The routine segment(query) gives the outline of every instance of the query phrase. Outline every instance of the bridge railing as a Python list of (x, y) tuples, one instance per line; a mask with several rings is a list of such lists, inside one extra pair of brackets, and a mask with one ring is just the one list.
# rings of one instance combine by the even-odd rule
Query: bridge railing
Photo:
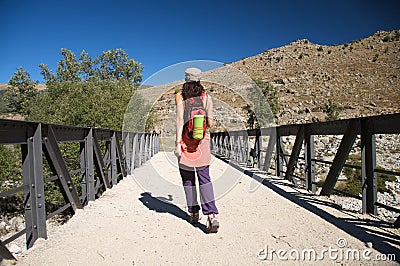
[[(259, 170), (268, 173), (269, 169), (275, 170), (276, 176), (282, 177), (291, 181), (296, 186), (299, 179), (304, 181), (305, 186), (311, 193), (316, 193), (316, 163), (322, 163), (329, 166), (329, 171), (319, 195), (329, 196), (335, 191), (335, 187), (342, 169), (346, 167), (361, 169), (362, 185), (361, 183), (362, 197), (355, 195), (348, 195), (362, 200), (362, 212), (376, 215), (378, 206), (400, 214), (400, 209), (377, 202), (377, 173), (389, 174), (396, 176), (400, 176), (399, 172), (377, 168), (376, 161), (376, 151), (375, 134), (400, 134), (400, 114), (384, 115), (316, 123), (285, 125), (268, 128), (226, 132), (216, 132), (211, 134), (213, 153), (247, 166), (249, 162)], [(313, 138), (317, 135), (344, 135), (332, 162), (315, 158), (315, 142)], [(361, 166), (345, 164), (358, 135), (361, 139)], [(290, 155), (285, 151), (282, 136), (295, 136), (294, 144)], [(304, 178), (295, 175), (295, 170), (300, 160), (304, 162)], [(264, 150), (262, 142), (263, 137), (268, 137), (268, 143)], [(394, 223), (394, 227), (400, 227), (400, 215)], [(304, 157), (299, 155), (303, 149)]]
[[(99, 197), (103, 191), (111, 188), (118, 183), (121, 179), (148, 160), (159, 151), (159, 138), (158, 134), (124, 132), (107, 129), (88, 127), (80, 127), (0, 119), (0, 145), (15, 145), (20, 146), (22, 158), (22, 185), (5, 191), (0, 192), (0, 201), (17, 194), (23, 193), (23, 209), (25, 220), (25, 228), (7, 239), (0, 241), (0, 258), (15, 259), (5, 245), (25, 234), (27, 248), (31, 247), (38, 238), (47, 238), (46, 220), (67, 210), (73, 213), (78, 209), (82, 209), (87, 203)], [(59, 189), (65, 201), (65, 205), (51, 212), (46, 211), (45, 184), (53, 181)], [(63, 152), (60, 147), (61, 143), (79, 143), (78, 151), (80, 164), (79, 169), (69, 169)], [(44, 176), (45, 167), (50, 168), (51, 176)], [(78, 175), (78, 184), (71, 178)], [(80, 192), (76, 187), (81, 187)]]

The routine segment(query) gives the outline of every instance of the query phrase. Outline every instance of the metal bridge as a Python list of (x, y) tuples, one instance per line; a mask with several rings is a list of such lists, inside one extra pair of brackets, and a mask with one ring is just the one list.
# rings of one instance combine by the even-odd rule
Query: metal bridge
[[(160, 136), (156, 134), (114, 131), (107, 129), (38, 123), (2, 119), (0, 123), (0, 144), (20, 145), (22, 157), (22, 171), (23, 185), (0, 193), (0, 200), (22, 192), (24, 196), (23, 207), (26, 227), (14, 235), (0, 242), (0, 259), (16, 259), (5, 246), (25, 234), (27, 248), (31, 248), (39, 238), (47, 239), (47, 220), (68, 210), (73, 213), (83, 208), (91, 201), (101, 198), (102, 193), (117, 185), (123, 178), (132, 173), (160, 151)], [(399, 213), (400, 209), (377, 202), (377, 173), (382, 173), (399, 176), (398, 172), (377, 168), (376, 163), (375, 134), (400, 134), (400, 114), (385, 115), (316, 123), (288, 125), (250, 130), (211, 133), (213, 155), (234, 168), (240, 169), (246, 174), (280, 195), (293, 200), (295, 196), (286, 194), (275, 187), (260, 175), (273, 172), (278, 180), (288, 181), (295, 187), (303, 187), (312, 195), (316, 195), (318, 184), (315, 177), (317, 164), (329, 165), (329, 172), (320, 192), (317, 196), (328, 196), (333, 193), (340, 173), (345, 166), (360, 169), (362, 173), (362, 196), (348, 195), (362, 200), (362, 213), (376, 215), (378, 207)], [(314, 158), (314, 139), (315, 135), (342, 135), (341, 143), (332, 162)], [(45, 192), (45, 184), (50, 182), (57, 184), (65, 201), (65, 205), (51, 212), (46, 211)], [(61, 148), (62, 143), (79, 143), (80, 169), (69, 169)], [(361, 139), (361, 166), (346, 164), (346, 160), (358, 135)], [(295, 141), (290, 154), (285, 150), (282, 140), (283, 136), (295, 136)], [(319, 212), (320, 216), (334, 224), (343, 230), (349, 232), (343, 224), (335, 222), (333, 217)], [(294, 173), (301, 160), (305, 163), (304, 178)], [(79, 176), (81, 190), (77, 190), (78, 185), (71, 176)], [(315, 210), (312, 206), (303, 202), (300, 206), (309, 210)], [(395, 228), (400, 228), (400, 216), (391, 226)], [(389, 249), (382, 249), (381, 253), (388, 250), (398, 254), (398, 250), (385, 246)], [(46, 165), (52, 170), (50, 176), (45, 176)], [(300, 156), (302, 150), (305, 156)], [(398, 246), (400, 241), (396, 240)]]

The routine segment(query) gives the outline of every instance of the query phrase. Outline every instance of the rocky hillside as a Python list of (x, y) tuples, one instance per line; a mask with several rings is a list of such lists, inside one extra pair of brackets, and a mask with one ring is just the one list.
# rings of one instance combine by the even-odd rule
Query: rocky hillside
[(329, 99), (338, 106), (339, 118), (344, 118), (400, 112), (400, 30), (386, 32), (380, 31), (365, 39), (355, 40), (350, 43), (332, 46), (326, 46), (312, 43), (308, 40), (298, 40), (282, 47), (268, 50), (261, 54), (230, 64), (253, 78), (271, 82), (278, 92), (279, 98), (280, 111), (276, 121), (279, 124), (309, 122), (317, 120), (324, 120), (326, 116), (322, 111)]
[[(215, 104), (215, 112), (214, 117), (217, 121), (219, 126), (216, 130), (231, 129), (244, 129), (249, 114), (244, 110), (246, 103), (242, 96), (248, 93), (253, 78), (269, 82), (277, 93), (279, 110), (273, 121), (278, 125), (319, 121), (324, 121), (329, 118), (327, 108), (333, 112), (331, 119), (339, 119), (400, 112), (400, 30), (387, 32), (381, 31), (367, 38), (353, 41), (349, 43), (332, 46), (326, 46), (312, 43), (308, 40), (298, 40), (282, 47), (267, 50), (261, 54), (243, 59), (224, 67), (203, 73), (203, 81), (212, 80), (218, 82), (203, 82), (208, 93), (213, 96)], [(153, 115), (157, 122), (153, 124), (156, 131), (166, 135), (173, 135), (174, 129), (174, 93), (180, 88), (183, 81), (173, 83), (151, 88), (149, 91), (159, 92), (168, 87), (168, 92), (162, 95), (154, 106)], [(231, 69), (240, 70), (235, 72)]]

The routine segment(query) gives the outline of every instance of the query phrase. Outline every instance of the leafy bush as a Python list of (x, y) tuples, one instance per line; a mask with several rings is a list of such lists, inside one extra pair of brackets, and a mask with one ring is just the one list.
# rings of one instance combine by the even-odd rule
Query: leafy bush
[(32, 80), (29, 73), (24, 69), (21, 66), (14, 74), (9, 81), (9, 89), (4, 93), (4, 97), (3, 101), (4, 101), (11, 112), (17, 113), (25, 115), (28, 113), (28, 106), (30, 103), (36, 96), (38, 92), (37, 93), (36, 85), (39, 83)]
[[(23, 182), (22, 177), (22, 159), (21, 150), (18, 145), (0, 145), (0, 192), (8, 191), (9, 190), (21, 186)], [(11, 196), (5, 198), (1, 198), (0, 203), (0, 217), (12, 217), (18, 214), (23, 214), (23, 203), (24, 197), (23, 192), (19, 192)]]
[(256, 129), (260, 128), (260, 126), (257, 120), (255, 113), (251, 108), (250, 105), (246, 105), (246, 106), (242, 108), (246, 111), (247, 111), (248, 115), (248, 120), (247, 118), (246, 124), (249, 129)]
[(6, 90), (0, 90), (0, 114), (3, 114), (11, 112), (12, 110), (9, 106), (9, 105), (5, 98), (5, 94)]
[(340, 109), (338, 105), (330, 99), (329, 99), (327, 104), (323, 107), (323, 112), (327, 113), (326, 114), (326, 120), (329, 121), (337, 120), (339, 117)]
[(278, 95), (274, 87), (268, 82), (257, 79), (253, 80), (262, 93), (268, 103), (269, 107), (264, 105), (264, 100), (260, 99), (253, 107), (257, 110), (257, 114), (261, 115), (262, 117), (257, 118), (255, 112), (249, 104), (242, 108), (247, 111), (248, 119), (246, 123), (248, 128), (260, 128), (260, 121), (263, 122), (263, 121), (267, 122), (272, 116), (276, 116), (279, 110), (278, 99)]
[(85, 82), (63, 82), (50, 84), (47, 91), (40, 94), (31, 104), (28, 119), (34, 121), (82, 126), (104, 127), (119, 130), (121, 129), (125, 111), (131, 97), (135, 90), (135, 86), (132, 83), (124, 81), (89, 81)]
[[(343, 191), (344, 191), (353, 195), (358, 195), (362, 193), (362, 189), (361, 170), (347, 167), (343, 167), (343, 173), (346, 177), (347, 179), (345, 183), (344, 184)], [(349, 156), (346, 163), (357, 166), (361, 166), (361, 157), (358, 155), (349, 155)]]
[(145, 126), (145, 130), (146, 132), (150, 132), (154, 130), (154, 128), (158, 121), (158, 119), (154, 110), (152, 110), (147, 117), (147, 118)]
[(389, 35), (385, 36), (382, 40), (383, 42), (387, 42), (391, 41), (391, 37)]
[[(389, 189), (387, 188), (385, 183), (386, 181), (393, 182), (397, 181), (397, 180), (396, 176), (388, 174), (381, 173), (377, 173), (377, 181), (378, 191), (382, 193), (387, 192), (389, 192)], [(378, 165), (377, 169), (383, 170), (385, 169), (379, 166)]]
[[(347, 179), (341, 186), (341, 189), (346, 192), (354, 195), (358, 195), (362, 193), (362, 179), (361, 170), (359, 169), (344, 167), (343, 172)], [(382, 173), (377, 173), (377, 190), (382, 193), (390, 191), (386, 186), (385, 182), (390, 181), (392, 182), (397, 180), (396, 176)], [(361, 154), (356, 154), (354, 155), (349, 155), (348, 159), (347, 159), (346, 163), (357, 166), (361, 167)], [(382, 166), (376, 168), (383, 170)]]
[(278, 95), (274, 87), (268, 82), (255, 79), (254, 81), (259, 88), (260, 88), (270, 107), (271, 111), (274, 116), (276, 116), (279, 110), (278, 100)]
[(0, 193), (16, 186), (22, 185), (22, 157), (20, 147), (17, 145), (0, 145)]
[(44, 64), (40, 64), (41, 72), (47, 85), (52, 83), (67, 82), (92, 81), (100, 80), (117, 81), (125, 80), (137, 85), (142, 80), (142, 74), (143, 66), (139, 63), (129, 57), (127, 53), (122, 49), (114, 49), (106, 51), (99, 55), (94, 59), (83, 50), (78, 59), (72, 51), (62, 47), (61, 51), (62, 59), (58, 62), (56, 74), (51, 71), (48, 66)]

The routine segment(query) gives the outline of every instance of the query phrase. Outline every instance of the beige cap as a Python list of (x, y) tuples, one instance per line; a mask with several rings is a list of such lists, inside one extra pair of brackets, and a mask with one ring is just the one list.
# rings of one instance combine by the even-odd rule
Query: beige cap
[(196, 68), (187, 68), (185, 71), (185, 82), (198, 81), (200, 81), (201, 71), (200, 69)]

